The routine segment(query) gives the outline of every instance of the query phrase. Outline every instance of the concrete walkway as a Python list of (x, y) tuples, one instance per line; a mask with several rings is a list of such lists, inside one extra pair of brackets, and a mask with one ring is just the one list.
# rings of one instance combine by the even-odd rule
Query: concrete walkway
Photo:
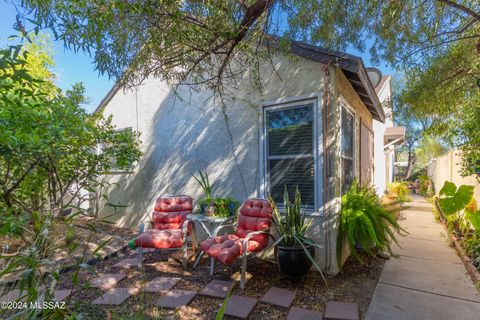
[(400, 247), (394, 245), (393, 250), (399, 257), (387, 260), (381, 275), (366, 315), (366, 320), (436, 320), (449, 319), (476, 320), (480, 319), (480, 295), (468, 275), (463, 264), (453, 248), (448, 245), (446, 232), (441, 224), (435, 221), (432, 211), (432, 205), (419, 196), (415, 196), (414, 201), (409, 209), (402, 211), (400, 225), (410, 233), (405, 237), (399, 237)]

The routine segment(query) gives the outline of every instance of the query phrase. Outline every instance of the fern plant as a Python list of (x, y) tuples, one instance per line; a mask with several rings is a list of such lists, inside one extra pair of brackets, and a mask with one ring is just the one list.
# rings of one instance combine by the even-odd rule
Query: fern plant
[(395, 234), (400, 234), (403, 230), (398, 223), (394, 213), (383, 208), (380, 203), (378, 197), (373, 189), (369, 187), (360, 186), (355, 180), (348, 192), (342, 196), (342, 205), (339, 224), (339, 231), (337, 241), (337, 253), (338, 265), (341, 266), (343, 248), (345, 239), (347, 241), (352, 257), (363, 263), (356, 250), (358, 244), (365, 250), (368, 255), (374, 256), (378, 250), (392, 252), (390, 244), (393, 241), (398, 244)]

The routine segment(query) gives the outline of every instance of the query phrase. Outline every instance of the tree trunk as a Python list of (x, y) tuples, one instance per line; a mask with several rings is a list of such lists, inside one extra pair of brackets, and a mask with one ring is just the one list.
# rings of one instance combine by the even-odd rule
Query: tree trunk
[(416, 162), (417, 158), (415, 152), (416, 151), (410, 150), (408, 153), (408, 160), (407, 167), (405, 171), (404, 177), (403, 179), (404, 181), (409, 180), (413, 173), (413, 169), (414, 165)]

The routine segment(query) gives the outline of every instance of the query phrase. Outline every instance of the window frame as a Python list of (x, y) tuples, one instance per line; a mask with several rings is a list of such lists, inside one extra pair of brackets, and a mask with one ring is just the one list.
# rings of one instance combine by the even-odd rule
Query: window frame
[[(261, 130), (260, 144), (261, 156), (260, 166), (261, 175), (260, 196), (266, 197), (270, 190), (270, 178), (268, 161), (278, 159), (300, 159), (309, 157), (313, 157), (314, 169), (314, 203), (313, 207), (307, 207), (306, 213), (311, 214), (318, 211), (321, 207), (322, 196), (319, 188), (321, 181), (321, 176), (323, 167), (319, 162), (319, 150), (324, 147), (320, 139), (322, 132), (319, 126), (318, 96), (309, 96), (303, 99), (288, 99), (284, 102), (268, 103), (262, 105), (261, 122), (260, 130)], [(289, 109), (293, 109), (311, 104), (313, 114), (312, 151), (312, 155), (302, 155), (268, 156), (268, 136), (267, 113), (273, 111), (277, 111)], [(283, 202), (278, 204), (279, 208), (283, 209)]]
[[(356, 158), (358, 149), (357, 142), (357, 113), (355, 109), (351, 106), (342, 95), (339, 100), (340, 100), (339, 107), (340, 105), (340, 146), (340, 172), (341, 186), (340, 188), (342, 192), (343, 186), (343, 175), (344, 177), (343, 167), (342, 163), (344, 158), (352, 161), (353, 167), (353, 174), (354, 178), (358, 178), (357, 163)], [(343, 125), (342, 114), (344, 109), (352, 116), (353, 128), (352, 133), (353, 137), (352, 142), (353, 140), (353, 153), (352, 151), (353, 156), (351, 159), (343, 156), (343, 138), (342, 131)]]

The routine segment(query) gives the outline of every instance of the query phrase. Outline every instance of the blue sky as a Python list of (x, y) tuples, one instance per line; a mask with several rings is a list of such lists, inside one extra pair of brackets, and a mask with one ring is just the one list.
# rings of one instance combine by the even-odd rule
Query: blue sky
[[(89, 99), (89, 103), (83, 106), (89, 112), (94, 110), (101, 100), (114, 84), (114, 81), (109, 79), (107, 75), (100, 76), (98, 72), (94, 70), (93, 59), (83, 52), (76, 53), (70, 50), (65, 49), (62, 42), (56, 41), (54, 44), (54, 56), (55, 66), (54, 71), (58, 78), (57, 85), (63, 89), (69, 89), (75, 83), (82, 82), (86, 89), (86, 95)], [(0, 45), (3, 46), (8, 43), (7, 38), (11, 35), (17, 33), (13, 28), (13, 24), (15, 23), (16, 11), (12, 3), (9, 1), (0, 0)], [(53, 35), (50, 37), (53, 39)]]
[[(54, 56), (55, 66), (54, 71), (57, 76), (57, 85), (63, 89), (69, 89), (75, 83), (82, 82), (86, 89), (86, 95), (89, 99), (89, 103), (84, 106), (87, 111), (92, 112), (114, 84), (113, 80), (109, 79), (107, 75), (100, 75), (94, 68), (93, 59), (88, 54), (81, 52), (76, 53), (70, 50), (64, 48), (63, 42), (54, 41)], [(16, 32), (12, 27), (15, 22), (16, 12), (15, 8), (11, 1), (7, 0), (0, 0), (0, 45), (3, 46), (8, 43), (7, 38)], [(370, 57), (367, 52), (363, 54), (352, 50), (348, 52), (362, 57), (366, 66), (371, 66)], [(374, 66), (381, 70), (383, 74), (395, 75), (394, 71), (383, 63), (379, 66)], [(53, 34), (50, 38), (54, 39)], [(43, 31), (49, 33), (49, 30)]]

